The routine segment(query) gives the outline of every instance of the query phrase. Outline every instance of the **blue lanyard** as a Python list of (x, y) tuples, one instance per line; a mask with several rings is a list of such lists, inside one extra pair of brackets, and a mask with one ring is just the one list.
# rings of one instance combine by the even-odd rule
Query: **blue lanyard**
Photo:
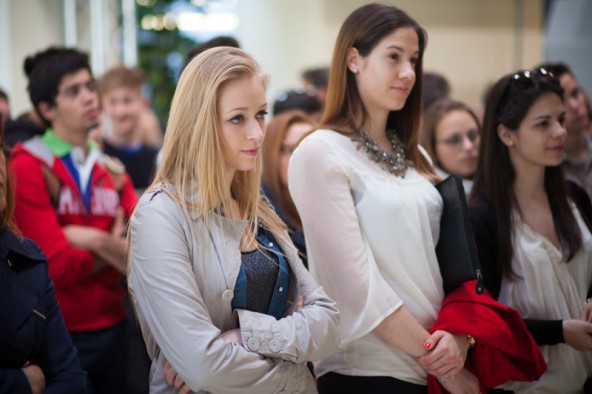
[(87, 187), (83, 190), (81, 186), (80, 175), (78, 170), (72, 159), (71, 154), (69, 154), (61, 158), (64, 164), (65, 164), (75, 182), (82, 197), (87, 213), (90, 214), (91, 195), (92, 179), (92, 174), (88, 180)]
[[(278, 245), (270, 240), (265, 231), (261, 230), (257, 236), (258, 242), (270, 250), (276, 255), (279, 262), (279, 271), (270, 303), (267, 314), (274, 317), (278, 320), (283, 317), (286, 309), (288, 298), (289, 274), (289, 264)], [(247, 276), (244, 266), (241, 264), (239, 275), (236, 282), (232, 304), (233, 309), (245, 309), (247, 301)]]

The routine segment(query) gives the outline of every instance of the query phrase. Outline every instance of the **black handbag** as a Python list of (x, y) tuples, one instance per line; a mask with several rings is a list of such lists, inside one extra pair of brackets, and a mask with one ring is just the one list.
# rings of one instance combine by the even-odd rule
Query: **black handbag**
[(435, 186), (443, 198), (443, 210), (441, 220), (439, 241), (435, 249), (443, 281), (444, 292), (448, 294), (466, 281), (476, 280), (475, 290), (477, 294), (483, 293), (484, 287), (481, 269), (473, 233), (470, 222), (467, 203), (461, 178), (457, 175), (451, 175)]

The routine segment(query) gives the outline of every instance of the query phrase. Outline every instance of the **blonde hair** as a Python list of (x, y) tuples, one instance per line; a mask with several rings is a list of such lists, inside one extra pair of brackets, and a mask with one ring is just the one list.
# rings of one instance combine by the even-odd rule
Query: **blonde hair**
[(254, 244), (258, 226), (262, 225), (276, 236), (285, 240), (284, 231), (285, 225), (266, 202), (261, 199), (260, 188), (262, 165), (260, 155), (253, 170), (235, 173), (229, 192), (226, 179), (227, 169), (224, 157), (224, 148), (218, 118), (218, 102), (223, 89), (228, 83), (255, 75), (260, 76), (264, 85), (265, 80), (257, 63), (249, 54), (237, 48), (225, 47), (216, 47), (203, 52), (194, 58), (186, 67), (181, 75), (173, 98), (167, 127), (164, 140), (162, 160), (153, 182), (148, 191), (161, 184), (169, 185), (173, 188), (167, 188), (167, 193), (179, 203), (189, 219), (189, 211), (203, 216), (206, 221), (216, 214), (229, 214), (231, 210), (231, 200), (235, 199), (238, 203), (241, 218), (248, 221), (247, 229), (241, 241), (241, 246)]

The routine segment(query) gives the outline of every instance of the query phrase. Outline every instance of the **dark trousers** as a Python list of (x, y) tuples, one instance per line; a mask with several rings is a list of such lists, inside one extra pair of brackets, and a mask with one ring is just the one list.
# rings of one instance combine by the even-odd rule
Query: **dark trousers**
[(151, 365), (151, 361), (148, 355), (146, 348), (138, 322), (128, 294), (126, 293), (124, 300), (128, 314), (128, 318), (126, 326), (127, 344), (128, 348), (127, 361), (127, 369), (128, 373), (127, 382), (128, 394), (149, 394), (149, 376)]
[(317, 379), (317, 386), (319, 394), (332, 394), (336, 393), (345, 394), (394, 394), (398, 393), (405, 394), (427, 394), (427, 386), (419, 385), (407, 382), (390, 377), (380, 376), (351, 376), (334, 373), (328, 373)]
[(127, 393), (127, 389), (126, 385), (127, 375), (126, 321), (125, 320), (112, 327), (101, 330), (85, 332), (70, 332), (74, 344), (77, 349), (82, 369), (87, 371), (88, 385), (88, 394), (122, 394)]

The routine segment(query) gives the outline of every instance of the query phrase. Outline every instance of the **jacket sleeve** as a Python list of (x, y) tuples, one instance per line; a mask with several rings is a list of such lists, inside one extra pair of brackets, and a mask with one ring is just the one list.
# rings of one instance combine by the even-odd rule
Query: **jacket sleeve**
[(483, 278), (486, 289), (494, 299), (498, 299), (502, 281), (502, 277), (497, 266), (498, 253), (499, 245), (497, 235), (497, 223), (492, 208), (479, 201), (469, 207), (469, 214), (476, 244), (479, 260), (483, 274)]
[[(144, 336), (149, 338), (147, 342), (155, 341), (161, 353), (170, 363), (190, 389), (196, 392), (200, 391), (234, 393), (251, 393), (300, 392), (305, 389), (307, 382), (307, 370), (305, 364), (298, 364), (279, 359), (264, 357), (245, 348), (224, 340), (220, 337), (221, 331), (212, 322), (201, 290), (197, 284), (191, 258), (192, 237), (186, 220), (171, 198), (157, 196), (146, 196), (141, 200), (131, 220), (130, 263), (128, 282), (130, 293), (137, 309)], [(159, 204), (147, 203), (148, 197), (152, 200), (159, 200)], [(200, 264), (210, 264), (212, 261), (204, 261)]]
[(54, 286), (48, 274), (46, 264), (41, 264), (36, 267), (43, 277), (43, 287), (38, 310), (46, 317), (45, 329), (37, 356), (34, 361), (44, 372), (46, 380), (45, 394), (76, 393), (86, 393), (86, 373), (81, 370), (77, 353), (65, 324), (55, 296)]
[(31, 394), (32, 392), (31, 387), (26, 376), (23, 371), (19, 368), (0, 368), (0, 393), (9, 394)]
[(11, 163), (16, 176), (15, 205), (14, 216), (18, 227), (22, 232), (24, 236), (32, 239), (38, 244), (46, 255), (49, 263), (49, 272), (56, 286), (60, 288), (65, 288), (83, 278), (90, 275), (95, 263), (94, 257), (91, 253), (74, 247), (69, 244), (63, 232), (55, 210), (51, 203), (46, 183), (41, 170), (40, 163), (33, 157), (24, 152), (12, 157)]
[(340, 341), (340, 335), (338, 325), (338, 310), (335, 303), (329, 299), (322, 288), (314, 280), (297, 257), (296, 250), (292, 245), (292, 250), (286, 253), (287, 257), (294, 259), (296, 264), (291, 264), (293, 273), (296, 277), (300, 290), (300, 295), (304, 297), (304, 305), (302, 309), (278, 320), (271, 316), (265, 314), (243, 310), (238, 310), (241, 332), (244, 346), (251, 351), (267, 357), (279, 358), (296, 363), (321, 360), (336, 349)]

